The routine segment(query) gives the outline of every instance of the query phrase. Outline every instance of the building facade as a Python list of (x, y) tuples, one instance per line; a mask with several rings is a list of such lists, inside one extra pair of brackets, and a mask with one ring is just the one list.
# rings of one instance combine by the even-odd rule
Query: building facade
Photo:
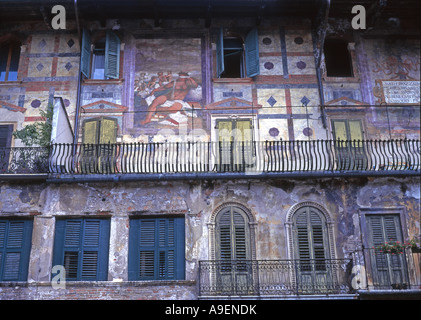
[[(385, 243), (406, 242), (420, 236), (420, 37), (414, 10), (363, 1), (366, 12), (366, 29), (353, 28), (352, 1), (308, 1), (299, 6), (292, 1), (211, 1), (207, 4), (185, 0), (176, 5), (123, 1), (117, 6), (111, 2), (98, 7), (94, 1), (60, 1), (65, 9), (66, 28), (55, 30), (51, 22), (55, 16), (44, 1), (26, 7), (7, 2), (2, 7), (0, 36), (0, 299), (320, 299), (421, 298), (420, 254), (407, 245), (400, 253), (384, 253), (378, 247)], [(53, 109), (51, 143), (48, 147), (26, 146), (11, 133), (44, 118), (39, 111)]]

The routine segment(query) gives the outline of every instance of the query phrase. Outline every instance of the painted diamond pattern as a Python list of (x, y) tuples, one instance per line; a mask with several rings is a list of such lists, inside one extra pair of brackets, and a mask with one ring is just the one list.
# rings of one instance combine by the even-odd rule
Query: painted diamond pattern
[(41, 49), (45, 47), (47, 43), (46, 42), (43, 38), (39, 43), (40, 44), (38, 44)]
[(65, 66), (66, 70), (68, 71), (73, 67), (71, 63), (69, 61)]
[(67, 43), (70, 48), (75, 44), (74, 40), (72, 39), (70, 39)]
[(42, 63), (39, 63), (36, 67), (37, 70), (40, 71), (44, 68), (44, 67)]
[(275, 98), (274, 99), (272, 95), (267, 101), (270, 105), (272, 107), (274, 106), (277, 101)]
[(310, 101), (306, 96), (303, 96), (302, 100), (301, 98), (301, 103), (305, 106), (307, 106)]

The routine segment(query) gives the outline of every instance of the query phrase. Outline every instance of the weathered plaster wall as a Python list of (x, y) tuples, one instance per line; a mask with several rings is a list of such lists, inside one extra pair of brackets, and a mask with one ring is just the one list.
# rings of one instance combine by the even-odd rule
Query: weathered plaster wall
[[(210, 226), (215, 209), (225, 203), (237, 203), (249, 209), (255, 221), (255, 237), (256, 259), (287, 259), (294, 256), (288, 245), (287, 232), (288, 213), (293, 206), (303, 202), (320, 205), (329, 216), (327, 220), (333, 223), (333, 247), (336, 258), (348, 257), (350, 253), (360, 248), (362, 239), (360, 209), (402, 208), (406, 224), (403, 231), (405, 236), (412, 236), (420, 233), (420, 195), (419, 178), (350, 178), (346, 179), (294, 180), (273, 180), (265, 181), (255, 180), (188, 182), (140, 182), (105, 184), (97, 183), (46, 185), (42, 184), (20, 185), (2, 183), (0, 190), (0, 217), (27, 217), (34, 220), (32, 247), (27, 285), (14, 285), (15, 297), (35, 298), (72, 298), (76, 294), (88, 298), (90, 294), (100, 298), (160, 298), (164, 297), (193, 298), (197, 295), (195, 283), (198, 273), (198, 261), (212, 259), (210, 251)], [(108, 278), (110, 283), (70, 284), (66, 291), (54, 290), (47, 285), (50, 280), (55, 220), (64, 217), (102, 217), (111, 219), (111, 225)], [(157, 281), (134, 283), (127, 282), (129, 218), (149, 215), (177, 215), (185, 217), (185, 227), (186, 281), (176, 281), (161, 283)], [(0, 290), (3, 300), (13, 296), (8, 285), (2, 285)]]

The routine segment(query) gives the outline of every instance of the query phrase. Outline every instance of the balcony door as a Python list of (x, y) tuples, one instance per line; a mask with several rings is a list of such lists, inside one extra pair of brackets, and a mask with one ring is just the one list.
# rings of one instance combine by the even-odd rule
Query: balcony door
[[(386, 254), (373, 249), (369, 249), (371, 265), (372, 269), (373, 285), (378, 288), (389, 289), (396, 285), (401, 286), (409, 283), (405, 258), (405, 254)], [(403, 244), (403, 240), (399, 216), (400, 215), (387, 214), (385, 215), (367, 215), (368, 233), (368, 244), (369, 248), (375, 248), (386, 242), (394, 242), (398, 241)]]
[(111, 173), (114, 171), (116, 147), (117, 121), (114, 119), (102, 117), (84, 121), (83, 126), (83, 144), (81, 152), (82, 152), (82, 169), (84, 173)]
[(328, 293), (332, 285), (332, 276), (329, 263), (329, 249), (326, 220), (322, 212), (316, 208), (311, 206), (305, 206), (296, 211), (293, 218), (294, 245), (296, 278), (295, 278), (297, 289), (300, 294), (305, 294)]
[(243, 171), (252, 164), (252, 155), (253, 151), (252, 144), (252, 119), (218, 119), (216, 122), (216, 128), (218, 131), (218, 142), (217, 155), (218, 153), (217, 165), (218, 171)]
[(217, 264), (216, 285), (217, 291), (227, 294), (249, 294), (253, 292), (253, 266), (251, 262), (251, 257), (249, 220), (245, 212), (237, 206), (228, 206), (218, 213), (216, 220), (216, 253)]
[(343, 170), (363, 170), (367, 164), (367, 159), (362, 141), (363, 139), (363, 133), (361, 120), (332, 120), (333, 135), (335, 140), (335, 149), (337, 156), (338, 169)]

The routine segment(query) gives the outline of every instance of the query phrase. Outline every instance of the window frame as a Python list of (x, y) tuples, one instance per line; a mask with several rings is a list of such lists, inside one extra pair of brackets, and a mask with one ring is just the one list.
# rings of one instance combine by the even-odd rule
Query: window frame
[(120, 47), (121, 42), (119, 37), (111, 30), (107, 30), (105, 34), (105, 44), (104, 53), (105, 57), (104, 66), (104, 78), (102, 79), (93, 78), (95, 46), (92, 42), (91, 33), (85, 28), (83, 28), (81, 52), (81, 73), (85, 76), (87, 80), (96, 81), (120, 80)]
[[(7, 56), (5, 73), (5, 77), (2, 81), (1, 79), (0, 82), (7, 82), (18, 81), (19, 77), (19, 71), (21, 44), (17, 41), (10, 40), (0, 44), (0, 49), (3, 49), (4, 47), (8, 47), (8, 51)], [(16, 70), (13, 70), (13, 72), (16, 72), (16, 79), (10, 80), (9, 77), (11, 65), (13, 58), (13, 52), (15, 48), (17, 50), (15, 59), (17, 59), (17, 65)], [(1, 72), (3, 70), (0, 70), (0, 74)]]
[[(129, 281), (146, 281), (150, 280), (154, 281), (169, 280), (185, 280), (185, 217), (175, 216), (144, 216), (130, 218), (128, 270), (128, 275)], [(173, 222), (173, 230), (170, 229), (171, 222)], [(173, 233), (173, 238), (170, 238), (171, 233)]]
[[(376, 287), (377, 276), (375, 268), (376, 266), (376, 254), (372, 251), (370, 238), (372, 230), (370, 230), (369, 224), (370, 215), (371, 217), (382, 216), (397, 216), (399, 223), (399, 230), (402, 240), (408, 238), (408, 230), (405, 216), (406, 216), (404, 207), (384, 208), (375, 207), (373, 208), (360, 208), (359, 211), (361, 230), (363, 248), (367, 248), (363, 253), (365, 256), (368, 285), (369, 288)], [(409, 271), (409, 266), (413, 265), (412, 256), (405, 256), (409, 260), (402, 261), (405, 275), (409, 283), (416, 283), (415, 279), (413, 279), (414, 274)]]
[[(216, 77), (219, 79), (237, 79), (252, 78), (260, 74), (259, 57), (259, 44), (258, 31), (257, 27), (252, 28), (245, 36), (244, 38), (237, 36), (224, 36), (224, 31), (221, 26), (217, 34), (216, 47)], [(226, 50), (230, 50), (233, 48), (225, 48), (225, 41), (230, 39), (239, 39), (242, 43), (242, 49), (241, 56), (239, 60), (240, 77), (227, 77), (223, 76), (225, 69), (225, 64)]]
[[(68, 277), (69, 270), (66, 270), (66, 281), (104, 281), (108, 280), (108, 263), (109, 253), (110, 231), (110, 219), (106, 218), (70, 218), (60, 219), (56, 220), (53, 253), (53, 266), (57, 265), (66, 266), (65, 260), (66, 252), (73, 253), (77, 253), (77, 268), (75, 277)], [(95, 276), (83, 276), (85, 270), (88, 274), (89, 268), (92, 264), (87, 260), (85, 266), (83, 259), (87, 253), (93, 252), (97, 252), (96, 268), (96, 272)], [(79, 236), (74, 226), (68, 229), (69, 223), (75, 223), (80, 222)], [(94, 222), (98, 224), (98, 236), (94, 233), (95, 231), (92, 225), (88, 227), (88, 223)], [(95, 245), (90, 242), (96, 235), (98, 238), (98, 244)], [(91, 229), (91, 235), (86, 231)], [(75, 241), (78, 241), (78, 245), (74, 245)], [(66, 237), (69, 233), (69, 238)]]

